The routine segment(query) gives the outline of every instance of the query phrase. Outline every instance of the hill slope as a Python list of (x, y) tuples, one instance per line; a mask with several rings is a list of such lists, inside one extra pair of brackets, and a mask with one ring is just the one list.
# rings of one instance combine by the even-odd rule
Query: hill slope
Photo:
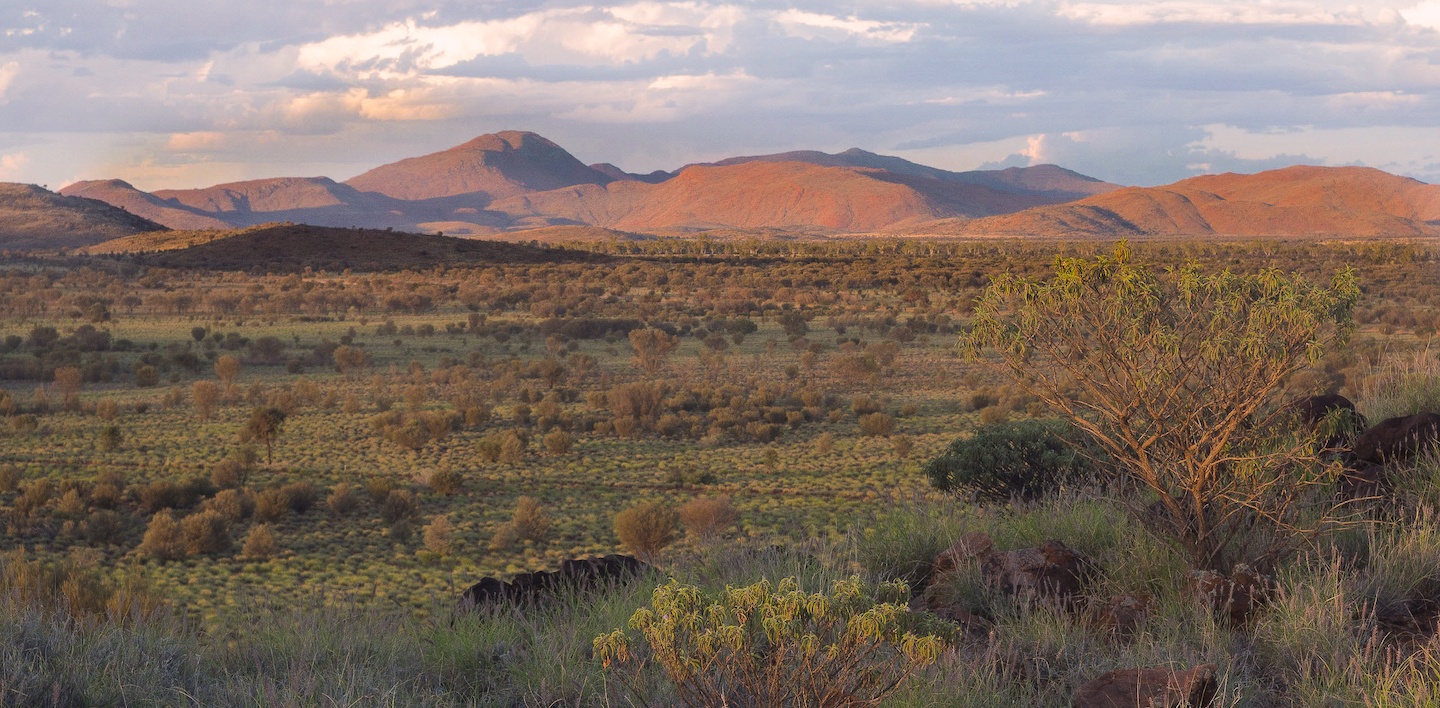
[(425, 200), (465, 194), (484, 194), (493, 200), (527, 192), (546, 191), (579, 184), (604, 184), (614, 181), (612, 177), (579, 161), (558, 145), (534, 133), (514, 131), (481, 136), (454, 148), (377, 167), (345, 182), (361, 192), (372, 192), (403, 200)]
[(404, 234), (388, 230), (354, 229), (278, 223), (225, 232), (173, 232), (160, 236), (140, 235), (103, 243), (84, 251), (92, 255), (127, 255), (140, 262), (161, 267), (232, 270), (256, 267), (269, 270), (294, 271), (310, 267), (331, 270), (389, 270), (450, 264), (529, 263), (598, 260), (602, 257), (582, 252), (541, 248), (515, 243), (461, 239), (427, 234)]
[(80, 181), (60, 189), (62, 195), (99, 200), (123, 209), (131, 213), (175, 229), (224, 229), (233, 226), (228, 221), (175, 202), (169, 202), (157, 196), (137, 189), (121, 179)]
[(41, 250), (81, 247), (141, 232), (165, 230), (163, 226), (125, 211), (103, 201), (57, 194), (35, 185), (0, 182), (0, 249)]
[(1248, 175), (1230, 174), (1199, 176), (1161, 187), (1123, 189), (1067, 204), (1047, 206), (946, 227), (936, 233), (1049, 237), (1206, 236), (1396, 236), (1400, 237), (1440, 235), (1440, 187), (1369, 168), (1298, 166)]

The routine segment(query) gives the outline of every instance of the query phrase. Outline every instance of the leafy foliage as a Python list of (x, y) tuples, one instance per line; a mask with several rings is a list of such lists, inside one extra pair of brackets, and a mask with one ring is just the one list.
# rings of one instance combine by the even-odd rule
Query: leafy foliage
[(946, 492), (964, 490), (989, 501), (1003, 501), (1015, 497), (1031, 499), (1058, 491), (1060, 487), (1091, 472), (1091, 461), (1083, 451), (1076, 448), (1075, 428), (1062, 420), (1022, 420), (979, 427), (971, 436), (956, 440), (943, 453), (926, 464), (924, 471), (935, 489)]

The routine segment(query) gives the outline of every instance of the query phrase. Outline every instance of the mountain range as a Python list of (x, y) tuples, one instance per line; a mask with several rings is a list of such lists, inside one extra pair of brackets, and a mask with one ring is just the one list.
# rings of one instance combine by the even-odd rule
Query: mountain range
[(954, 172), (853, 148), (836, 154), (807, 151), (737, 157), (646, 174), (629, 173), (609, 163), (586, 165), (558, 145), (534, 133), (511, 131), (481, 136), (449, 149), (382, 165), (341, 183), (327, 177), (289, 177), (244, 181), (193, 189), (142, 191), (121, 180), (81, 181), (53, 193), (25, 184), (0, 189), (0, 248), (82, 246), (125, 235), (165, 228), (187, 231), (225, 231), (278, 222), (436, 233), (470, 238), (541, 229), (547, 236), (586, 226), (588, 233), (677, 236), (708, 231), (786, 232), (802, 235), (875, 234), (1029, 238), (1399, 236), (1440, 236), (1440, 187), (1368, 168), (1300, 166), (1248, 175), (1205, 175), (1158, 187), (1121, 187), (1053, 165)]

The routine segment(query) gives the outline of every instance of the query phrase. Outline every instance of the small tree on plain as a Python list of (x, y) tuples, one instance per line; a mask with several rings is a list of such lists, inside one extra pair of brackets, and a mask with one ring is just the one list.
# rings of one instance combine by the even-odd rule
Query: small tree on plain
[(638, 504), (617, 514), (614, 521), (615, 531), (621, 542), (636, 556), (648, 560), (675, 540), (679, 516), (676, 511), (659, 502), (651, 501)]
[(679, 338), (662, 330), (654, 328), (632, 330), (628, 335), (634, 354), (635, 362), (650, 376), (658, 374), (665, 358), (679, 346)]
[(240, 433), (241, 442), (257, 441), (265, 445), (266, 453), (266, 465), (273, 463), (273, 444), (280, 434), (287, 417), (285, 412), (276, 408), (255, 408)]
[(1328, 288), (1270, 269), (1252, 275), (1200, 273), (1192, 264), (1160, 275), (1137, 263), (1124, 242), (1109, 257), (1057, 259), (1054, 278), (1045, 281), (1007, 276), (998, 277), (977, 304), (972, 332), (961, 339), (962, 346), (973, 358), (991, 350), (992, 361), (1018, 384), (1094, 440), (1122, 468), (1124, 475), (1158, 497), (1158, 506), (1141, 515), (1185, 551), (1196, 566), (1223, 570), (1237, 560), (1269, 565), (1341, 520), (1337, 507), (1319, 492), (1334, 476), (1316, 460), (1313, 436), (1297, 435), (1274, 398), (1287, 378), (1319, 359), (1327, 348), (1346, 340), (1359, 290), (1349, 268), (1337, 274)]

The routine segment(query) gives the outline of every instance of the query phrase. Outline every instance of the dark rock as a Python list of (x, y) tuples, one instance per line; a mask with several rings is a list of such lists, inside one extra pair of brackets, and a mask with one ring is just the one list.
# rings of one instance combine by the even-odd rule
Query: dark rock
[[(1349, 447), (1358, 431), (1365, 429), (1366, 421), (1349, 398), (1336, 394), (1325, 394), (1300, 398), (1286, 405), (1285, 410), (1295, 417), (1298, 423), (1310, 430), (1315, 430), (1330, 419), (1336, 423), (1323, 442), (1323, 447), (1328, 450), (1338, 450)], [(1338, 410), (1342, 417), (1337, 420), (1329, 418)]]
[(1145, 595), (1122, 594), (1113, 596), (1108, 600), (1092, 604), (1088, 613), (1088, 618), (1094, 626), (1112, 631), (1123, 637), (1131, 636), (1147, 619), (1154, 601), (1152, 597)]
[(909, 609), (916, 612), (930, 612), (942, 619), (958, 625), (968, 634), (982, 636), (988, 633), (992, 625), (990, 620), (971, 611), (962, 603), (945, 597), (939, 585), (931, 585), (924, 592), (910, 600)]
[(1200, 602), (1215, 611), (1217, 618), (1233, 627), (1242, 628), (1248, 626), (1258, 611), (1268, 600), (1274, 588), (1274, 582), (1269, 578), (1255, 571), (1245, 564), (1237, 564), (1228, 577), (1214, 571), (1196, 571), (1191, 573), (1191, 588)]
[(966, 534), (957, 542), (937, 556), (933, 562), (931, 575), (932, 579), (953, 571), (966, 563), (977, 560), (981, 560), (992, 553), (994, 546), (993, 540), (986, 534), (982, 532), (971, 532)]
[(1354, 440), (1353, 453), (1356, 459), (1375, 464), (1406, 460), (1440, 440), (1440, 415), (1432, 413), (1420, 413), (1413, 415), (1387, 419), (1364, 431)]
[(1088, 557), (1056, 540), (1047, 540), (1041, 546), (989, 554), (982, 562), (981, 569), (987, 581), (1010, 593), (1033, 598), (1053, 598), (1072, 603), (1081, 596), (1085, 586), (1095, 574), (1094, 564)]
[(1072, 703), (1073, 708), (1206, 708), (1214, 704), (1219, 692), (1216, 667), (1211, 664), (1203, 664), (1183, 673), (1161, 668), (1114, 670), (1084, 684), (1077, 690)]
[(630, 556), (611, 555), (601, 558), (564, 560), (558, 571), (539, 571), (518, 574), (507, 583), (493, 577), (484, 578), (463, 592), (458, 606), (465, 610), (505, 603), (528, 604), (551, 598), (567, 591), (583, 592), (605, 584), (625, 581), (642, 574), (649, 566)]
[(1373, 464), (1356, 469), (1347, 468), (1342, 473), (1337, 485), (1336, 496), (1340, 501), (1349, 501), (1371, 499), (1387, 495), (1390, 489), (1390, 482), (1387, 467)]

